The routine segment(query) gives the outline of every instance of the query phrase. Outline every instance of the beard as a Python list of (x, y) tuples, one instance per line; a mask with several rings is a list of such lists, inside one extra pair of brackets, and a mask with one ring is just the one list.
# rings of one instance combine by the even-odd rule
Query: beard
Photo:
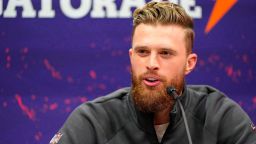
[[(149, 71), (141, 75), (137, 76), (135, 76), (133, 70), (131, 74), (132, 78), (132, 97), (135, 105), (140, 111), (145, 112), (151, 112), (153, 113), (162, 111), (169, 108), (170, 110), (172, 109), (174, 104), (175, 104), (175, 99), (171, 96), (167, 94), (166, 87), (171, 86), (175, 88), (178, 94), (181, 94), (182, 91), (184, 86), (184, 73), (181, 73), (181, 75), (177, 76), (169, 81), (167, 81), (166, 77), (159, 75), (154, 71)], [(143, 83), (143, 77), (146, 75), (156, 75), (159, 77), (160, 83), (159, 85), (151, 87), (147, 86)]]

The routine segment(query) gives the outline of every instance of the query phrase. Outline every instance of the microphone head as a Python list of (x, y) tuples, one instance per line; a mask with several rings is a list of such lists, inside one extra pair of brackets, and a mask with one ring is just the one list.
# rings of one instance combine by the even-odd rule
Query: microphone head
[(175, 100), (176, 99), (179, 97), (177, 93), (175, 88), (171, 86), (170, 86), (166, 88), (167, 93), (169, 96), (173, 96)]

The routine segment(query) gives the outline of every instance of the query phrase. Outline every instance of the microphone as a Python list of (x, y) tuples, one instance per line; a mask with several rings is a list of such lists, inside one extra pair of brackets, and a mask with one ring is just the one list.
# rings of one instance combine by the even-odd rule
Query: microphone
[(189, 142), (189, 144), (193, 144), (192, 141), (188, 125), (186, 115), (183, 107), (180, 101), (180, 98), (176, 91), (176, 89), (174, 87), (170, 86), (171, 87), (167, 87), (167, 90), (166, 88), (167, 93), (169, 96), (173, 96), (176, 101), (177, 101), (182, 113), (182, 115), (184, 122), (187, 135)]
[(169, 96), (173, 96), (176, 101), (179, 97), (179, 95), (177, 93), (175, 88), (173, 87), (167, 87), (166, 91), (167, 89), (167, 93)]

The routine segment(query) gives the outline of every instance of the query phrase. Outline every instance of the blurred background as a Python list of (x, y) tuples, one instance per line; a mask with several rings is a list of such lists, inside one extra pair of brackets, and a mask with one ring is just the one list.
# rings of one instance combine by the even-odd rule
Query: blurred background
[[(27, 0), (0, 0), (0, 122), (0, 144), (15, 144), (19, 143), (30, 144), (47, 144), (53, 136), (59, 129), (73, 109), (82, 103), (100, 96), (105, 95), (119, 88), (130, 86), (130, 68), (128, 50), (131, 46), (132, 12), (136, 7), (140, 7), (148, 1), (140, 0), (82, 0), (78, 1), (64, 0), (41, 0), (37, 1)], [(255, 13), (256, 1), (252, 0), (174, 0), (172, 1), (182, 5), (195, 20), (196, 40), (194, 46), (194, 50), (199, 56), (197, 67), (186, 79), (187, 84), (205, 84), (214, 86), (225, 93), (229, 97), (241, 105), (251, 118), (256, 123), (256, 41), (255, 37), (256, 29), (255, 25), (256, 19)]]

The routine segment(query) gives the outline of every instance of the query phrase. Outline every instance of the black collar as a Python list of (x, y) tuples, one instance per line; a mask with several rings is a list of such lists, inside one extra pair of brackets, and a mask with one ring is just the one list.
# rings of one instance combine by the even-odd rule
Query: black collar
[[(135, 107), (132, 97), (131, 90), (130, 91), (128, 97), (128, 104), (132, 112), (133, 118), (140, 129), (141, 129), (148, 134), (152, 136), (153, 135), (156, 137), (154, 126), (154, 119), (153, 121), (154, 116), (153, 113), (147, 113), (140, 111)], [(173, 109), (170, 113), (170, 118), (171, 120), (169, 125), (172, 127), (181, 119), (182, 115), (180, 109), (177, 104), (176, 102)], [(185, 110), (188, 104), (188, 91), (186, 86), (184, 86), (183, 92), (181, 96), (180, 97), (181, 102), (184, 108)]]

